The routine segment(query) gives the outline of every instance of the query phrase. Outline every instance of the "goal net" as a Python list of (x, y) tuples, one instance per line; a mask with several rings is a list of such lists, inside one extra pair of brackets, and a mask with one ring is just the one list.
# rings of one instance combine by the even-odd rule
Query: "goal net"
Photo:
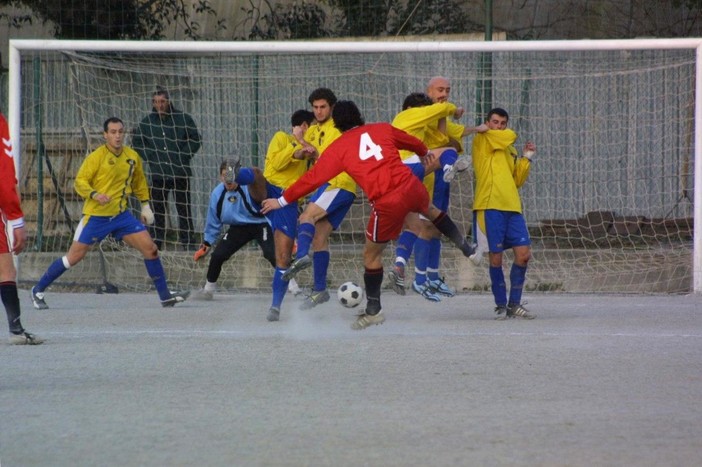
[[(520, 191), (533, 244), (533, 257), (527, 277), (526, 290), (578, 292), (690, 292), (694, 287), (694, 217), (696, 48), (691, 42), (649, 41), (532, 43), (476, 43), (376, 42), (196, 43), (13, 41), (10, 120), (15, 137), (21, 141), (21, 190), (31, 241), (30, 251), (22, 257), (20, 281), (36, 282), (49, 263), (66, 252), (81, 214), (82, 200), (74, 193), (73, 180), (83, 157), (102, 143), (102, 121), (111, 116), (120, 116), (129, 132), (151, 111), (151, 96), (160, 87), (169, 91), (171, 103), (192, 116), (202, 137), (202, 146), (192, 159), (191, 198), (195, 237), (201, 239), (210, 193), (219, 182), (218, 164), (229, 155), (240, 155), (244, 165), (263, 167), (269, 140), (279, 130), (290, 131), (290, 115), (297, 109), (310, 108), (307, 98), (316, 87), (330, 87), (340, 99), (354, 100), (368, 121), (391, 121), (408, 93), (424, 91), (431, 76), (442, 75), (451, 81), (450, 101), (467, 109), (461, 123), (472, 125), (483, 120), (490, 107), (504, 107), (510, 114), (510, 125), (519, 135), (517, 147), (532, 139), (538, 148), (529, 180)], [(114, 240), (106, 240), (55, 285), (92, 286), (107, 280), (125, 290), (147, 290), (152, 286), (137, 252)], [(368, 205), (362, 194), (337, 232), (331, 238), (330, 288), (349, 280), (362, 280), (362, 249)], [(208, 259), (196, 264), (179, 243), (179, 218), (172, 195), (168, 204), (166, 240), (160, 252), (172, 287), (195, 288), (204, 284)], [(224, 289), (269, 291), (272, 269), (252, 243), (226, 263), (218, 284)], [(462, 292), (490, 290), (486, 264), (474, 266), (445, 243), (440, 273)], [(453, 180), (450, 214), (469, 232), (472, 220), (473, 175), (465, 172)], [(386, 269), (392, 264), (394, 253), (386, 250)], [(301, 285), (311, 281), (307, 271), (300, 278)], [(462, 142), (470, 154), (471, 137)]]

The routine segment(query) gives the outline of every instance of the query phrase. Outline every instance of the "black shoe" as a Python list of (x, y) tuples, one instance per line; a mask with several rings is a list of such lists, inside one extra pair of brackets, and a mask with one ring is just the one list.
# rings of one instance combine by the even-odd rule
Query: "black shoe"
[(175, 304), (184, 302), (190, 295), (190, 291), (188, 289), (187, 291), (177, 292), (171, 292), (171, 297), (165, 300), (162, 300), (161, 303), (163, 307), (174, 307)]

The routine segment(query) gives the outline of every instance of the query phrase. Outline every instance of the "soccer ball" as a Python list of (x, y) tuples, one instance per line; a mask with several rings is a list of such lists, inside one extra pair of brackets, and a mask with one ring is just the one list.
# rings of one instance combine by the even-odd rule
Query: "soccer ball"
[(360, 286), (353, 282), (349, 281), (342, 284), (339, 288), (337, 292), (337, 296), (339, 301), (344, 307), (351, 308), (358, 306), (362, 302), (363, 298), (363, 290)]

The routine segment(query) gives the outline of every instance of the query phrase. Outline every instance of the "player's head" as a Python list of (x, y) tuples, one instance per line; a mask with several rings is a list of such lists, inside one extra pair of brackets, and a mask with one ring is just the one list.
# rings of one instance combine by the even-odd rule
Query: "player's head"
[(421, 107), (426, 106), (434, 104), (431, 99), (427, 94), (423, 93), (410, 93), (405, 99), (402, 106), (402, 110), (405, 110), (409, 108)]
[(168, 91), (162, 88), (158, 88), (152, 95), (152, 104), (154, 109), (157, 113), (162, 114), (168, 113), (171, 111), (170, 98)]
[(308, 100), (312, 107), (315, 118), (319, 123), (324, 123), (330, 118), (332, 110), (337, 101), (335, 94), (329, 88), (318, 88), (311, 93)]
[(435, 76), (430, 79), (427, 85), (426, 93), (431, 99), (433, 103), (440, 102), (447, 102), (451, 89), (449, 80), (447, 78), (440, 76)]
[(291, 117), (291, 124), (293, 127), (297, 126), (301, 126), (304, 124), (310, 125), (314, 122), (315, 118), (314, 113), (307, 110), (301, 109), (294, 112)]
[(107, 146), (114, 152), (119, 151), (122, 147), (124, 136), (124, 125), (122, 120), (116, 117), (110, 117), (103, 123), (104, 135)]
[(509, 118), (507, 111), (501, 108), (492, 108), (488, 113), (486, 123), (489, 129), (494, 130), (504, 130), (507, 126)]
[(342, 133), (358, 126), (364, 125), (365, 122), (356, 104), (352, 101), (346, 101), (342, 100), (342, 101), (337, 102), (333, 109), (332, 116), (335, 125)]

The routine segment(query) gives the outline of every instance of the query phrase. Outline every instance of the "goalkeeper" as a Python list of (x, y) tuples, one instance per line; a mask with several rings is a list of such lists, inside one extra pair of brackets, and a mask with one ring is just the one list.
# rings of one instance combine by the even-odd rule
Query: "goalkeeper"
[[(122, 240), (128, 245), (136, 249), (143, 255), (146, 269), (154, 284), (163, 307), (171, 307), (186, 300), (190, 292), (171, 292), (168, 287), (165, 272), (159, 257), (157, 247), (144, 225), (154, 223), (154, 215), (149, 205), (149, 190), (143, 170), (141, 157), (132, 149), (123, 145), (125, 132), (122, 120), (112, 116), (103, 123), (105, 143), (87, 156), (79, 168), (74, 184), (76, 192), (85, 199), (83, 213), (72, 243), (66, 255), (54, 261), (30, 292), (33, 306), (38, 309), (48, 309), (43, 293), (58, 277), (82, 260), (94, 244), (111, 235), (118, 241)], [(141, 201), (141, 222), (135, 218), (129, 210), (128, 199), (132, 193)]]
[(195, 298), (201, 300), (212, 300), (223, 265), (228, 260), (245, 245), (251, 241), (257, 242), (266, 260), (275, 268), (275, 245), (272, 230), (268, 221), (259, 211), (259, 203), (266, 198), (267, 189), (266, 181), (260, 168), (239, 168), (239, 160), (227, 160), (220, 165), (221, 183), (217, 185), (211, 193), (202, 243), (193, 258), (198, 261), (209, 252), (219, 236), (224, 225), (229, 225), (228, 230), (216, 245), (210, 258), (205, 287), (196, 293)]

